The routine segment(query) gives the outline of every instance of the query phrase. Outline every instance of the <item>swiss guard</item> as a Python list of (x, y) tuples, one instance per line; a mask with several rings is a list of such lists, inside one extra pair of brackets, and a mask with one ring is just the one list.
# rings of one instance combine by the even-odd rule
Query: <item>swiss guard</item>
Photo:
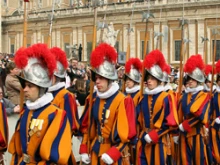
[[(80, 153), (82, 157), (82, 161), (87, 164), (91, 162), (91, 165), (102, 165), (106, 164), (123, 165), (129, 163), (129, 154), (126, 149), (128, 140), (136, 135), (136, 130), (135, 120), (130, 120), (134, 123), (128, 121), (132, 118), (128, 115), (127, 111), (134, 112), (134, 106), (133, 101), (131, 97), (127, 97), (119, 91), (119, 85), (113, 81), (117, 80), (117, 74), (116, 70), (115, 65), (117, 58), (117, 54), (114, 48), (109, 45), (105, 43), (102, 43), (92, 52), (91, 57), (92, 77), (92, 81), (94, 81), (97, 89), (95, 99), (91, 111), (89, 115), (89, 123), (88, 132), (85, 132), (83, 138), (82, 143), (80, 147)], [(89, 140), (84, 140), (86, 136)], [(87, 150), (89, 147), (89, 151)]]
[(162, 165), (166, 164), (167, 154), (167, 134), (170, 129), (170, 125), (176, 121), (173, 117), (168, 117), (170, 113), (170, 105), (169, 100), (168, 93), (164, 91), (164, 87), (161, 83), (164, 81), (163, 70), (165, 64), (165, 60), (163, 54), (158, 50), (154, 50), (148, 54), (144, 60), (143, 64), (145, 68), (145, 75), (143, 75), (144, 80), (147, 84), (147, 86), (144, 90), (144, 94), (142, 99), (139, 104), (140, 108), (140, 114), (138, 120), (140, 124), (140, 129), (139, 140), (137, 146), (136, 164), (141, 165), (146, 165), (153, 164)]
[(50, 92), (52, 93), (54, 98), (52, 102), (52, 103), (60, 108), (65, 110), (67, 114), (67, 116), (70, 122), (72, 134), (77, 134), (77, 130), (79, 129), (78, 118), (78, 114), (76, 100), (74, 95), (66, 89), (65, 88), (65, 79), (66, 69), (68, 66), (68, 64), (65, 52), (59, 48), (58, 47), (54, 47), (50, 49), (51, 53), (55, 56), (57, 67), (57, 68), (54, 73), (53, 80), (53, 84), (50, 88), (49, 86), (48, 92)]
[(0, 103), (0, 165), (4, 165), (4, 160), (3, 153), (7, 150), (8, 142), (8, 125), (6, 111), (4, 106), (3, 103)]
[(184, 69), (185, 74), (186, 72), (188, 86), (181, 98), (178, 104), (178, 111), (180, 136), (179, 143), (179, 159), (178, 164), (186, 164), (203, 165), (208, 164), (207, 160), (208, 160), (205, 147), (204, 140), (204, 125), (206, 125), (208, 121), (208, 114), (210, 106), (210, 95), (204, 91), (203, 83), (205, 82), (205, 78), (203, 73), (205, 66), (203, 61), (201, 55), (192, 55), (186, 62)]
[(211, 125), (210, 128), (211, 147), (212, 149), (214, 162), (215, 164), (219, 164), (220, 162), (220, 110), (219, 112), (220, 106), (220, 60), (218, 60), (216, 64), (217, 79), (216, 80), (216, 93), (215, 91), (214, 96), (212, 99), (212, 106), (210, 120)]
[(19, 77), (19, 80), (23, 88), (26, 101), (20, 117), (18, 121), (13, 135), (9, 145), (9, 151), (12, 155), (11, 164), (17, 165), (21, 165), (30, 164), (28, 165), (60, 164), (67, 165), (71, 152), (71, 131), (69, 122), (67, 116), (66, 111), (60, 109), (56, 106), (51, 104), (53, 97), (52, 93), (47, 93), (47, 89), (52, 85), (52, 77), (56, 66), (56, 62), (55, 58), (45, 44), (36, 44), (28, 48), (21, 48), (16, 52), (15, 61), (17, 67), (22, 69), (24, 77)]

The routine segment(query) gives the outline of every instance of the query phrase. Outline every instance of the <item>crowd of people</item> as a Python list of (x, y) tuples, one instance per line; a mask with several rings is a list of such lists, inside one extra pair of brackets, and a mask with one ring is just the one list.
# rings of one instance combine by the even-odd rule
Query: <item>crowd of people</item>
[[(28, 48), (21, 48), (16, 52), (14, 62), (9, 62), (6, 67), (8, 73), (5, 84), (7, 98), (4, 98), (0, 89), (0, 97), (1, 101), (0, 108), (0, 160), (7, 149), (12, 155), (11, 164), (18, 165), (33, 164), (48, 164), (77, 165), (73, 152), (71, 140), (72, 136), (77, 136), (81, 142), (79, 152), (81, 156), (81, 163), (96, 165), (112, 164), (117, 165), (166, 165), (203, 165), (220, 164), (220, 113), (219, 109), (220, 77), (220, 59), (216, 64), (216, 80), (212, 74), (212, 66), (205, 65), (201, 55), (192, 55), (186, 62), (183, 69), (185, 74), (180, 75), (179, 68), (174, 69), (167, 63), (162, 52), (153, 49), (142, 62), (139, 58), (130, 58), (123, 67), (117, 65), (117, 53), (113, 47), (105, 43), (100, 43), (91, 54), (90, 67), (87, 67), (75, 57), (68, 62), (64, 51), (57, 47), (49, 48), (44, 44), (35, 44)], [(12, 113), (21, 113), (16, 126), (12, 139), (8, 139), (8, 126), (6, 114), (10, 115)], [(82, 116), (78, 116), (78, 105), (84, 105)], [(178, 82), (183, 75), (183, 82)], [(25, 93), (23, 101), (21, 93)], [(181, 84), (181, 89), (177, 87)]]

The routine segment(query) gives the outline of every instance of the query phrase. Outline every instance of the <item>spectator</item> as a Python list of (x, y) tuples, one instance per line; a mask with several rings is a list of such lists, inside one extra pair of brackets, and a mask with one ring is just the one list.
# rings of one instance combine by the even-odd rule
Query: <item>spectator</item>
[(77, 78), (77, 79), (82, 77), (82, 73), (78, 68), (78, 59), (75, 57), (73, 57), (70, 61), (70, 66), (71, 67), (67, 68), (67, 72), (72, 82), (75, 78)]
[(20, 106), (19, 105), (15, 105), (9, 100), (3, 97), (3, 91), (1, 87), (0, 88), (0, 100), (3, 104), (6, 110), (7, 115), (10, 115), (14, 113), (19, 113), (20, 111)]
[(78, 79), (76, 82), (75, 88), (76, 90), (76, 98), (81, 106), (85, 105), (85, 101), (87, 96), (86, 87), (86, 81), (82, 79)]
[(0, 59), (0, 87), (4, 90), (2, 91), (3, 93), (3, 97), (7, 96), (5, 94), (4, 86), (5, 87), (6, 72), (5, 66)]
[(20, 71), (16, 66), (14, 62), (9, 62), (7, 66), (6, 70), (8, 74), (6, 78), (5, 84), (7, 92), (8, 98), (13, 104), (18, 105), (20, 102), (20, 92), (21, 86), (17, 77), (20, 73)]

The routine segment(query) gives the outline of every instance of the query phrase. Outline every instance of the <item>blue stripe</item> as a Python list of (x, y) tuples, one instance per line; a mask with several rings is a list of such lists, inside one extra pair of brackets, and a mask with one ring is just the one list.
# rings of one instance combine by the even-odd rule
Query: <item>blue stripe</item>
[(67, 121), (67, 117), (65, 116), (63, 120), (62, 126), (59, 131), (58, 134), (54, 140), (51, 148), (50, 159), (52, 162), (57, 163), (59, 159), (59, 144), (62, 136), (66, 127)]
[(3, 124), (4, 128), (4, 131), (6, 139), (8, 140), (8, 127), (7, 116), (5, 110), (6, 110), (3, 103), (2, 104), (2, 108), (3, 118), (4, 122), (3, 120), (4, 126)]
[(165, 162), (164, 153), (164, 149), (163, 148), (164, 144), (162, 143), (157, 144), (159, 145), (159, 149), (160, 161), (160, 165), (165, 165), (166, 163)]
[(143, 111), (145, 126), (146, 128), (150, 128), (150, 115), (148, 101), (148, 95), (145, 94), (144, 97), (141, 102), (141, 111)]
[(20, 136), (22, 148), (23, 153), (27, 153), (26, 148), (27, 150), (27, 137), (28, 133), (26, 131), (26, 127), (28, 120), (27, 122), (29, 111), (29, 110), (25, 105), (24, 110), (23, 116), (21, 116), (20, 125)]
[[(65, 94), (63, 98), (64, 98), (64, 109), (66, 112), (68, 118), (70, 122), (71, 130), (72, 130), (73, 121), (72, 116), (72, 111), (73, 111), (70, 106), (70, 99), (68, 95), (68, 94), (69, 93)], [(76, 116), (75, 113), (74, 115)]]

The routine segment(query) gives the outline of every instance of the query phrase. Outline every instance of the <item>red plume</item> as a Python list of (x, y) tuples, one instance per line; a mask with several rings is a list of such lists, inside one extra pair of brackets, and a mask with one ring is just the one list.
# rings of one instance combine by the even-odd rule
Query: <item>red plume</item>
[(216, 64), (216, 71), (219, 75), (220, 73), (220, 60), (218, 60)]
[(202, 56), (198, 54), (199, 55), (193, 55), (187, 60), (185, 65), (184, 68), (184, 72), (191, 73), (193, 72), (195, 68), (198, 68), (203, 71), (205, 66), (205, 65), (202, 59)]
[(131, 69), (132, 64), (134, 68), (136, 68), (140, 73), (142, 69), (142, 61), (141, 63), (140, 59), (136, 58), (131, 58), (126, 62), (125, 67), (125, 73), (129, 73)]
[(29, 2), (29, 0), (24, 0), (24, 2)]
[(49, 71), (49, 75), (50, 77), (52, 76), (54, 71), (56, 68), (56, 62), (55, 58), (48, 48), (46, 44), (43, 44), (39, 43), (32, 46), (28, 48), (20, 48), (15, 54), (15, 62), (17, 66), (17, 67), (22, 69), (27, 65), (29, 57), (30, 58), (38, 58), (42, 63), (48, 70)]
[(67, 63), (66, 53), (64, 51), (57, 47), (54, 47), (49, 50), (52, 52), (53, 55), (54, 53), (56, 60), (60, 62), (66, 70), (67, 66), (68, 68), (68, 61)]
[(146, 69), (150, 69), (153, 65), (159, 65), (162, 70), (163, 70), (164, 67), (166, 63), (163, 55), (159, 50), (154, 50), (152, 51), (148, 54), (144, 60), (143, 64)]
[(101, 43), (103, 44), (98, 45), (95, 49), (91, 54), (91, 59), (90, 63), (92, 67), (96, 68), (100, 66), (104, 61), (105, 60), (107, 60), (112, 63), (116, 63), (117, 57), (117, 53), (115, 49), (111, 46), (105, 43)]
[[(208, 76), (208, 74), (212, 74), (212, 65), (206, 65), (204, 71), (205, 75)], [(214, 75), (216, 72), (215, 67), (214, 69)]]
[(163, 69), (164, 73), (165, 71), (169, 76), (171, 72), (171, 69), (169, 65), (167, 64), (165, 64)]

